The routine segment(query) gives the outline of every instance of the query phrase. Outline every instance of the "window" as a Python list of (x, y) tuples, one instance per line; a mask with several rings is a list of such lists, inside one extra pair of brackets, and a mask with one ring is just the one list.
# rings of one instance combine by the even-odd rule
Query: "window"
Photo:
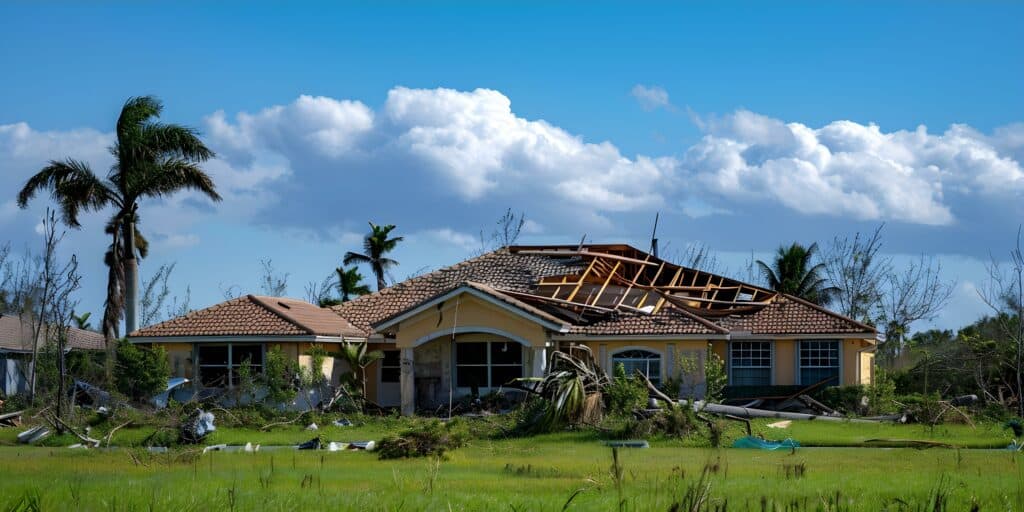
[(513, 379), (523, 377), (522, 345), (516, 342), (500, 341), (493, 342), (469, 342), (456, 344), (456, 386), (462, 388), (475, 388), (500, 387)]
[(839, 345), (837, 341), (828, 341), (814, 340), (816, 341), (801, 341), (799, 350), (800, 384), (805, 385), (814, 384), (826, 379), (831, 378), (829, 385), (839, 385)]
[(771, 341), (737, 341), (730, 343), (730, 384), (736, 386), (764, 386), (771, 385), (772, 351)]
[(635, 349), (633, 350), (627, 350), (613, 355), (612, 360), (613, 367), (617, 367), (621, 363), (624, 367), (627, 376), (635, 375), (636, 371), (638, 370), (648, 377), (651, 382), (656, 385), (660, 384), (661, 356), (654, 352), (643, 350)]
[(201, 344), (198, 348), (200, 382), (207, 387), (233, 387), (240, 383), (239, 370), (247, 360), (253, 376), (262, 372), (263, 362), (263, 346), (259, 344), (237, 344), (211, 345)]
[(396, 383), (400, 382), (400, 350), (386, 350), (382, 352), (384, 356), (381, 362), (381, 383)]

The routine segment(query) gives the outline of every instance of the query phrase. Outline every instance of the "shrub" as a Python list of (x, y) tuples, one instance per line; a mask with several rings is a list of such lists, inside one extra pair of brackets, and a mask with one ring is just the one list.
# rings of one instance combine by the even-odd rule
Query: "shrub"
[(728, 379), (725, 368), (725, 364), (721, 357), (716, 354), (709, 345), (705, 361), (704, 368), (706, 388), (705, 397), (705, 402), (718, 403), (723, 400), (725, 387), (728, 383)]
[(634, 410), (645, 408), (647, 404), (648, 392), (644, 383), (634, 376), (626, 376), (623, 364), (618, 362), (614, 370), (614, 375), (605, 392), (609, 413), (615, 415), (630, 415)]
[(393, 459), (432, 456), (442, 457), (449, 451), (460, 447), (465, 444), (467, 436), (459, 422), (453, 421), (445, 424), (437, 420), (433, 420), (407, 430), (396, 436), (387, 436), (380, 441), (377, 450), (380, 459)]
[(126, 339), (122, 339), (117, 342), (115, 383), (118, 391), (131, 399), (138, 401), (143, 401), (165, 390), (170, 376), (170, 368), (165, 350), (159, 346), (148, 349), (139, 348)]
[(284, 354), (280, 346), (276, 345), (266, 353), (263, 373), (261, 380), (267, 391), (267, 399), (273, 402), (288, 403), (295, 399), (297, 392), (295, 385), (297, 378), (300, 374), (300, 369), (297, 361)]

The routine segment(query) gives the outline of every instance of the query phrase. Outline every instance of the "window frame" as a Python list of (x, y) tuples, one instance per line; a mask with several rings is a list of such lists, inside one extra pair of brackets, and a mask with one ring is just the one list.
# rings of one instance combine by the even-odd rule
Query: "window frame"
[[(612, 374), (617, 365), (621, 360), (634, 361), (642, 361), (646, 363), (646, 370), (644, 373), (653, 384), (659, 385), (667, 378), (664, 374), (663, 364), (665, 360), (665, 355), (658, 351), (647, 347), (625, 347), (611, 353), (609, 361), (612, 369)], [(632, 352), (644, 352), (655, 357), (621, 357), (626, 354)], [(658, 374), (655, 378), (651, 378), (650, 372), (651, 362), (657, 359), (657, 364)]]
[[(843, 345), (840, 340), (832, 339), (816, 339), (812, 340), (799, 340), (796, 352), (796, 377), (798, 385), (809, 385), (816, 382), (804, 382), (803, 373), (803, 369), (835, 369), (836, 379), (825, 386), (838, 386), (842, 385), (843, 370), (842, 359)], [(821, 344), (829, 344), (834, 348), (835, 360), (835, 364), (826, 366), (820, 365), (804, 365), (804, 353), (805, 345), (814, 343), (819, 345), (813, 350), (822, 351)], [(821, 357), (820, 353), (814, 357), (820, 361)], [(807, 359), (814, 359), (809, 356)], [(833, 351), (829, 349), (830, 354)]]
[[(195, 365), (197, 381), (203, 388), (212, 387), (205, 385), (203, 377), (203, 368), (221, 368), (227, 370), (227, 385), (223, 389), (232, 389), (238, 385), (235, 381), (236, 377), (234, 375), (241, 366), (241, 361), (237, 364), (233, 363), (235, 346), (258, 346), (261, 360), (260, 364), (250, 364), (254, 371), (252, 375), (258, 375), (262, 373), (266, 360), (266, 343), (238, 342), (226, 342), (224, 343), (203, 343), (197, 344), (195, 349), (196, 359)], [(227, 364), (205, 364), (201, 355), (202, 348), (227, 347)]]
[[(385, 355), (381, 360), (379, 367), (380, 373), (380, 384), (393, 384), (400, 383), (401, 377), (401, 349), (396, 349), (394, 350), (384, 350), (382, 351)], [(384, 380), (384, 370), (396, 370), (399, 378), (395, 380)], [(397, 353), (397, 362), (394, 364), (386, 364), (387, 359), (386, 354), (389, 352), (393, 352)]]
[[(728, 345), (728, 385), (753, 386), (772, 386), (775, 382), (775, 344), (773, 340), (753, 339), (749, 340), (742, 340), (730, 341)], [(734, 351), (741, 344), (756, 344), (768, 344), (768, 366), (746, 365), (738, 365), (735, 363), (736, 355)], [(762, 370), (767, 369), (768, 373), (768, 378), (766, 383), (762, 384), (734, 384), (734, 369), (741, 369), (755, 369)], [(763, 351), (763, 347), (756, 350)], [(764, 358), (762, 354), (758, 359)], [(741, 357), (738, 359), (745, 359)]]
[[(452, 351), (453, 389), (472, 389), (472, 386), (459, 386), (459, 367), (487, 368), (486, 385), (477, 387), (480, 391), (501, 388), (505, 383), (493, 384), (493, 367), (510, 368), (519, 367), (519, 379), (526, 375), (526, 347), (514, 340), (488, 340), (484, 341), (456, 341)], [(458, 359), (458, 348), (459, 344), (480, 344), (485, 346), (486, 359), (485, 363), (469, 363), (459, 364)], [(493, 363), (492, 348), (495, 344), (519, 345), (520, 349), (519, 363)]]

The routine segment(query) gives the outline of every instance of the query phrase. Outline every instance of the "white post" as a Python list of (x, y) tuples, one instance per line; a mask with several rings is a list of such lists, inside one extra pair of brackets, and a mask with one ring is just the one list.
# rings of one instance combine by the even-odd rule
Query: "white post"
[(547, 352), (546, 347), (535, 347), (533, 350), (532, 373), (532, 377), (541, 377), (545, 375), (547, 360)]
[(412, 416), (415, 412), (415, 397), (414, 374), (414, 348), (401, 348), (400, 373), (401, 413), (406, 416)]

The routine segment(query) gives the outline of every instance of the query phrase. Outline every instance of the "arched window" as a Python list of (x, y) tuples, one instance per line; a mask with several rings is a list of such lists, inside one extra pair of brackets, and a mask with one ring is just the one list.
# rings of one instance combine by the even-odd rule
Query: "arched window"
[(613, 368), (618, 366), (621, 363), (624, 367), (627, 376), (634, 375), (638, 370), (648, 377), (651, 382), (656, 385), (660, 384), (661, 366), (661, 355), (657, 353), (646, 350), (638, 349), (631, 349), (613, 354), (612, 359)]

